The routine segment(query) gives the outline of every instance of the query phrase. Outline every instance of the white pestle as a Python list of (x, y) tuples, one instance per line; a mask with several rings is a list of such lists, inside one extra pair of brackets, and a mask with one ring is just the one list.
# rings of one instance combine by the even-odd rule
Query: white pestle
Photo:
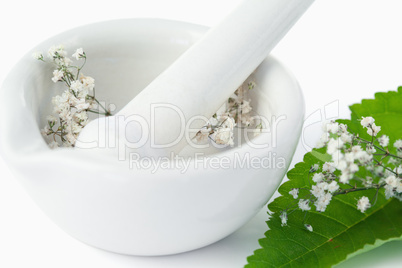
[[(187, 121), (195, 116), (211, 117), (267, 56), (274, 47), (315, 0), (245, 0), (228, 15), (220, 24), (208, 31), (206, 35), (183, 54), (169, 67), (114, 116), (93, 120), (84, 128), (77, 141), (76, 148), (96, 148), (105, 147), (110, 149), (117, 148), (119, 153), (119, 158), (125, 157), (128, 152), (134, 151), (145, 156), (168, 155), (172, 152), (177, 153), (188, 143), (182, 134)], [(196, 120), (191, 124), (191, 128), (198, 129), (205, 125), (205, 120)], [(179, 114), (185, 117), (185, 122)]]

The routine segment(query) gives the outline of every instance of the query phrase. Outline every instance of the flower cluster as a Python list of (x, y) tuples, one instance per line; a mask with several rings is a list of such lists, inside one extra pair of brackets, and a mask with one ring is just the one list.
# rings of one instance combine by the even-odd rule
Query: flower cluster
[(256, 124), (255, 116), (252, 115), (252, 107), (250, 104), (251, 100), (247, 98), (247, 91), (252, 90), (255, 86), (255, 82), (248, 82), (240, 86), (228, 100), (228, 102), (216, 113), (215, 113), (206, 126), (196, 133), (195, 140), (200, 143), (208, 139), (208, 138), (217, 144), (234, 146), (234, 133), (233, 133), (235, 126), (248, 127), (255, 125), (255, 134), (256, 136), (262, 132), (262, 124), (260, 123)]
[[(51, 137), (51, 141), (48, 145), (52, 148), (56, 148), (61, 145), (64, 147), (73, 147), (79, 134), (89, 121), (88, 112), (91, 112), (99, 114), (110, 115), (110, 111), (106, 110), (95, 97), (95, 81), (92, 77), (83, 75), (81, 71), (86, 62), (86, 54), (81, 47), (71, 56), (78, 61), (84, 61), (80, 67), (73, 65), (73, 61), (67, 57), (67, 53), (64, 49), (62, 45), (57, 46), (52, 46), (48, 51), (48, 56), (51, 61), (56, 67), (53, 73), (52, 81), (55, 83), (62, 82), (68, 87), (61, 95), (57, 95), (51, 100), (54, 108), (53, 113), (58, 116), (51, 115), (47, 117), (47, 125), (41, 131), (45, 137)], [(46, 62), (42, 53), (34, 53), (34, 59)], [(103, 113), (97, 111), (98, 105), (103, 109)]]
[[(323, 126), (324, 132), (319, 142), (319, 147), (326, 147), (327, 154), (331, 156), (332, 160), (321, 165), (316, 164), (311, 167), (309, 173), (309, 179), (311, 179), (311, 187), (307, 188), (298, 188), (292, 189), (289, 193), (294, 199), (298, 199), (298, 203), (292, 210), (310, 211), (314, 207), (317, 212), (324, 212), (334, 196), (359, 191), (374, 189), (376, 193), (371, 200), (367, 197), (363, 196), (357, 201), (356, 208), (363, 213), (364, 213), (374, 205), (380, 190), (384, 189), (386, 199), (394, 197), (402, 201), (402, 140), (395, 141), (393, 145), (396, 154), (390, 154), (389, 137), (385, 135), (377, 138), (378, 133), (381, 131), (381, 127), (376, 125), (373, 117), (363, 117), (360, 122), (361, 126), (366, 129), (367, 133), (372, 139), (367, 140), (349, 131), (347, 125), (331, 121)], [(287, 218), (290, 213), (289, 209), (281, 212), (280, 217), (283, 226), (287, 224)], [(308, 230), (312, 231), (312, 227), (304, 225)]]

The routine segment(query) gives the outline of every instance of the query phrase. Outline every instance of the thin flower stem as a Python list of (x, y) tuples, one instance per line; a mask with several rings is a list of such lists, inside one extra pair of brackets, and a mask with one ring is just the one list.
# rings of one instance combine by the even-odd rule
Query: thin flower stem
[(377, 187), (377, 190), (374, 197), (373, 198), (370, 202), (372, 205), (373, 207), (376, 203), (378, 198), (378, 194), (381, 187), (379, 187), (381, 186)]
[(104, 110), (105, 114), (105, 116), (110, 116), (111, 115), (110, 111), (107, 110), (98, 100), (94, 97), (95, 102), (98, 103), (99, 106)]
[(387, 155), (391, 157), (397, 158), (402, 160), (402, 157), (400, 157), (396, 155), (392, 154), (388, 152), (387, 151)]
[[(387, 156), (396, 157), (394, 158), (402, 159), (402, 157), (400, 157), (396, 155), (389, 153), (390, 152), (381, 146), (382, 147), (380, 147), (362, 138), (358, 137), (356, 138), (363, 142), (369, 144), (373, 145), (375, 148), (383, 152)], [(376, 155), (383, 155), (381, 154), (373, 154)]]
[(86, 63), (87, 57), (86, 59), (86, 55), (84, 58), (84, 62), (82, 66), (80, 68), (76, 68), (79, 69), (77, 71), (76, 80), (78, 80), (79, 75), (81, 70), (82, 70)]
[[(66, 84), (69, 88), (71, 85), (71, 84), (68, 79), (67, 79), (63, 77), (62, 79)], [(68, 77), (67, 76), (67, 78), (68, 78)]]
[(381, 162), (373, 158), (374, 161), (380, 166), (381, 166), (392, 173), (396, 175), (398, 175), (398, 174), (388, 167), (387, 167), (383, 165), (382, 164)]
[(305, 223), (306, 218), (308, 211), (305, 211), (304, 216), (302, 223)]
[(372, 155), (379, 156), (385, 156), (380, 160), (382, 160), (389, 156), (390, 157), (399, 158), (397, 159), (402, 159), (402, 157), (397, 156), (392, 154), (388, 152), (384, 153), (386, 154), (374, 154)]
[(299, 188), (297, 189), (304, 190), (310, 191), (311, 189), (312, 188), (307, 188), (301, 187), (303, 188)]
[(298, 206), (296, 206), (293, 210), (286, 214), (289, 215), (298, 210)]
[[(400, 157), (396, 155), (390, 153), (386, 150), (382, 146), (380, 147), (362, 138), (358, 137), (356, 137), (356, 138), (365, 143), (371, 144), (377, 149), (385, 153), (385, 155), (400, 159), (402, 160), (402, 157)], [(379, 154), (374, 154), (377, 155), (381, 155)]]
[(365, 190), (374, 189), (378, 187), (355, 187), (357, 188), (345, 189), (344, 190), (337, 192), (333, 193), (333, 196), (344, 194), (347, 194), (351, 192), (363, 191)]
[(104, 116), (108, 115), (106, 113), (102, 113), (97, 111), (91, 110), (86, 110), (89, 112), (101, 115), (106, 115)]
[(374, 144), (373, 143), (373, 142), (368, 141), (360, 137), (355, 137), (362, 142), (367, 143), (365, 144), (370, 144), (372, 145), (377, 149), (384, 152), (385, 153), (387, 152), (382, 148)]

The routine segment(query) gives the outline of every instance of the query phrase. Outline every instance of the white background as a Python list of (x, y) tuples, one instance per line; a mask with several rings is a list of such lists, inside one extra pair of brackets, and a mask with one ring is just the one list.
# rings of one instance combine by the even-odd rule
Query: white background
[[(305, 134), (300, 145), (293, 161), (300, 161), (308, 146), (314, 145), (321, 125), (318, 121), (335, 116), (348, 117), (348, 105), (358, 102), (363, 98), (372, 98), (375, 91), (393, 90), (402, 83), (402, 36), (401, 1), (395, 0), (317, 0), (305, 15), (271, 53), (278, 58), (296, 75), (303, 89), (306, 102), (306, 123)], [(0, 267), (99, 267), (242, 267), (246, 262), (246, 257), (258, 248), (258, 240), (266, 230), (266, 215), (264, 210), (237, 232), (225, 239), (208, 247), (187, 253), (164, 257), (132, 257), (109, 253), (85, 245), (68, 236), (50, 221), (33, 203), (0, 159)], [(13, 0), (0, 2), (0, 83), (20, 57), (37, 44), (58, 33), (80, 25), (112, 19), (140, 17), (152, 17), (173, 19), (213, 26), (234, 8), (241, 0), (135, 0), (127, 1), (117, 0), (100, 2), (79, 0), (61, 1), (48, 0), (24, 1)], [(345, 267), (395, 267), (402, 262), (402, 242), (392, 242), (373, 251), (351, 259), (341, 266)], [(324, 114), (326, 104), (328, 108)]]

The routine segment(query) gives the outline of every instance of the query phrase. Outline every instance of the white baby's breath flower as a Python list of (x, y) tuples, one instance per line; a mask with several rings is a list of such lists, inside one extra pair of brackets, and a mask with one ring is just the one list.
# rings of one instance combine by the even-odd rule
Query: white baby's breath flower
[(347, 163), (353, 163), (355, 160), (355, 154), (352, 152), (347, 152), (349, 153), (345, 153), (344, 158)]
[(398, 186), (399, 180), (400, 179), (398, 179), (393, 175), (389, 176), (385, 179), (385, 181), (387, 184), (388, 185), (389, 185), (394, 188)]
[(49, 125), (47, 125), (42, 129), (41, 130), (41, 135), (45, 137), (49, 135), (51, 132)]
[(371, 155), (372, 153), (373, 155), (376, 151), (375, 147), (373, 145), (369, 144), (366, 146), (366, 152)]
[(74, 115), (75, 118), (80, 121), (86, 121), (88, 119), (88, 115), (87, 112), (83, 111), (79, 112), (76, 112)]
[(83, 48), (78, 48), (72, 56), (73, 57), (77, 60), (78, 60), (84, 56), (84, 53)]
[(329, 204), (332, 198), (332, 194), (328, 193), (326, 193), (319, 197), (318, 198), (316, 202), (315, 201), (316, 210), (320, 212), (325, 212), (326, 208)]
[(336, 169), (334, 165), (334, 163), (330, 162), (326, 162), (323, 164), (322, 171), (325, 172), (333, 173)]
[(372, 185), (373, 183), (373, 178), (371, 177), (366, 177), (366, 178), (363, 183), (364, 185), (364, 186), (368, 187)]
[(325, 178), (324, 177), (323, 173), (315, 173), (312, 179), (314, 182), (318, 183), (323, 182), (321, 181)]
[(367, 130), (367, 133), (372, 136), (376, 136), (377, 135), (380, 130), (381, 132), (381, 128), (380, 126), (376, 126), (374, 122)]
[(375, 175), (380, 176), (378, 177), (383, 177), (384, 173), (384, 167), (380, 166), (379, 166), (375, 168), (374, 171)]
[(331, 154), (332, 159), (333, 163), (333, 165), (339, 169), (338, 166), (341, 161), (344, 160), (344, 156), (340, 150), (336, 150), (335, 152)]
[(325, 193), (324, 195), (319, 198), (319, 202), (321, 202), (326, 205), (328, 205), (330, 202), (332, 198), (332, 194), (330, 193)]
[(328, 154), (332, 154), (336, 152), (339, 149), (343, 147), (344, 143), (341, 139), (337, 138), (338, 139), (330, 139), (327, 145), (327, 152)]
[(394, 192), (394, 187), (388, 184), (384, 186), (385, 191), (385, 195), (386, 199), (388, 199), (394, 197), (395, 193)]
[(328, 192), (332, 193), (338, 190), (339, 188), (339, 186), (337, 182), (336, 181), (332, 181), (330, 184), (329, 182), (328, 189), (327, 188)]
[(325, 194), (325, 190), (327, 189), (328, 184), (324, 182), (322, 182), (315, 185), (313, 185), (311, 190), (310, 191), (315, 197), (319, 198)]
[(344, 171), (348, 169), (350, 162), (349, 164), (347, 160), (346, 162), (346, 154), (344, 158), (345, 159), (343, 159), (339, 161), (338, 162), (336, 166), (337, 169), (343, 172)]
[(372, 206), (371, 205), (368, 198), (365, 196), (364, 196), (360, 198), (357, 203), (357, 209), (361, 211), (363, 213), (368, 209)]
[(395, 175), (391, 170), (385, 169), (384, 172), (384, 176), (386, 177)]
[(252, 109), (252, 107), (250, 105), (250, 99), (249, 101), (243, 100), (243, 102), (240, 106), (241, 112), (243, 114), (250, 113)]
[(402, 175), (402, 165), (400, 165), (400, 166), (395, 168), (394, 171), (396, 174), (401, 175)]
[(52, 81), (56, 83), (56, 82), (61, 81), (62, 81), (62, 79), (64, 75), (64, 73), (60, 70), (54, 70), (53, 73)]
[[(98, 102), (97, 104), (94, 100), (90, 99), (91, 100), (87, 100), (87, 101), (90, 105), (89, 109), (96, 110), (99, 108)], [(111, 110), (110, 108), (109, 111)], [(109, 107), (111, 107), (110, 105)]]
[(198, 143), (204, 142), (208, 139), (208, 135), (209, 136), (211, 132), (211, 128), (207, 127), (209, 128), (203, 128), (199, 131), (197, 133), (195, 137), (195, 138)]
[(358, 171), (359, 170), (359, 166), (357, 164), (353, 163), (352, 163), (348, 166), (348, 170), (352, 173), (354, 173)]
[(327, 123), (325, 128), (327, 132), (335, 134), (339, 131), (339, 123), (335, 122), (329, 122), (331, 123)]
[(399, 163), (397, 159), (393, 158), (391, 158), (388, 160), (388, 164), (398, 165), (397, 164)]
[[(219, 109), (209, 121), (209, 126), (210, 124), (212, 130), (209, 136), (215, 143), (220, 144), (227, 145), (225, 144), (234, 145), (233, 137), (233, 133), (234, 127), (238, 124), (242, 127), (251, 127), (256, 124), (255, 116), (251, 116), (252, 108), (250, 102), (251, 101), (246, 99), (247, 94), (246, 90), (247, 88), (244, 82), (235, 92), (228, 100), (228, 102)], [(253, 129), (254, 136), (258, 136), (262, 131), (262, 123), (256, 125), (254, 131)], [(253, 83), (248, 83), (248, 88), (253, 87)], [(198, 133), (200, 138), (202, 133)]]
[(342, 133), (340, 139), (341, 137), (341, 140), (345, 143), (352, 143), (352, 140), (353, 136), (349, 133)]
[(80, 80), (83, 85), (83, 87), (87, 89), (91, 92), (92, 92), (95, 86), (95, 79), (89, 76), (80, 75)]
[(362, 150), (361, 146), (360, 145), (356, 145), (352, 147), (351, 150), (354, 154), (357, 154), (361, 152)]
[(67, 101), (68, 102), (70, 102), (73, 97), (74, 99), (74, 96), (68, 89), (64, 91), (61, 96), (62, 98), (63, 99)]
[(339, 180), (340, 182), (345, 184), (349, 183), (349, 181), (353, 178), (353, 174), (352, 174), (349, 172), (346, 171), (342, 172), (342, 173)]
[(389, 137), (385, 135), (382, 135), (378, 140), (380, 145), (383, 147), (387, 147), (389, 143)]
[(341, 132), (342, 133), (348, 133), (347, 129), (348, 129), (347, 125), (345, 124), (339, 124), (339, 129)]
[(64, 57), (68, 54), (64, 51), (64, 47), (63, 45), (59, 45), (57, 46), (53, 46), (48, 50), (48, 54), (51, 59), (53, 59), (61, 57)]
[(314, 172), (318, 170), (319, 169), (319, 165), (317, 164), (316, 164), (312, 165), (312, 167), (310, 168), (310, 172)]
[(288, 193), (293, 196), (294, 199), (297, 199), (298, 197), (299, 189), (298, 188), (294, 188)]
[(281, 222), (281, 226), (286, 226), (287, 224), (287, 220), (288, 220), (286, 211), (282, 211), (280, 215)]
[(233, 136), (232, 132), (230, 128), (218, 128), (215, 132), (214, 138), (216, 143), (218, 144), (225, 145), (232, 145), (234, 144), (233, 140)]
[(328, 141), (329, 138), (327, 133), (323, 133), (320, 138), (317, 142), (316, 144), (316, 148), (321, 148), (325, 146)]
[(398, 184), (395, 190), (398, 194), (402, 193), (402, 180), (400, 179)]
[(52, 104), (55, 106), (60, 106), (58, 105), (62, 104), (68, 103), (68, 95), (66, 94), (61, 94), (63, 95), (58, 95), (52, 98)]
[(49, 143), (48, 146), (52, 149), (58, 148), (59, 146), (59, 144), (55, 141), (53, 141)]
[(64, 68), (69, 66), (72, 62), (72, 60), (71, 59), (66, 57), (61, 57), (63, 58), (58, 58), (54, 59), (55, 64), (61, 67), (65, 67)]
[(306, 224), (304, 225), (307, 230), (311, 232), (313, 232), (313, 228), (310, 224)]
[(252, 125), (254, 121), (252, 116), (251, 116), (248, 114), (242, 114), (240, 117), (240, 122), (244, 125), (248, 127), (248, 126)]
[(300, 199), (298, 203), (298, 207), (303, 211), (307, 211), (311, 209), (310, 205), (309, 207), (309, 202), (311, 202), (307, 199)]
[(49, 122), (53, 122), (51, 123), (56, 122), (59, 120), (54, 116), (52, 115), (48, 115), (46, 118), (46, 120)]
[(68, 102), (71, 107), (74, 107), (79, 104), (84, 103), (85, 103), (86, 100), (83, 98), (80, 99), (75, 96), (73, 95), (75, 94), (72, 94), (68, 95)]
[(81, 81), (77, 80), (71, 82), (70, 89), (75, 93), (76, 97), (80, 99), (84, 98), (84, 99), (88, 96), (89, 92), (89, 88), (88, 87), (83, 85)]
[(402, 150), (402, 140), (398, 139), (400, 140), (396, 140), (393, 145), (394, 145), (394, 147), (398, 150)]
[(80, 125), (75, 123), (72, 128), (73, 134), (78, 134), (82, 131), (83, 127)]
[(34, 59), (39, 60), (43, 60), (43, 56), (41, 52), (34, 52), (32, 55)]
[(325, 212), (327, 205), (326, 205), (321, 202), (315, 202), (316, 210), (320, 212)]
[(68, 122), (71, 121), (72, 117), (71, 110), (69, 109), (65, 109), (63, 110), (59, 113), (59, 115), (60, 119), (64, 121), (64, 122)]
[(82, 85), (81, 81), (77, 80), (75, 80), (71, 82), (70, 89), (76, 93), (77, 94), (83, 90), (83, 83)]
[(76, 102), (74, 106), (77, 110), (79, 112), (81, 112), (83, 110), (87, 110), (89, 108), (90, 104), (85, 101), (87, 100), (83, 99), (79, 99), (78, 102)]
[[(65, 137), (66, 137), (67, 141), (71, 144), (73, 144), (71, 145), (75, 144), (76, 140), (76, 137), (72, 132), (68, 132)], [(67, 127), (70, 129), (71, 129), (71, 127)]]
[(361, 124), (362, 126), (366, 128), (374, 124), (374, 118), (372, 117), (362, 117)]
[(53, 59), (54, 58), (55, 58), (57, 54), (56, 55), (57, 49), (57, 47), (55, 46), (53, 46), (49, 48), (48, 52), (48, 56)]
[(231, 130), (233, 130), (236, 125), (234, 118), (230, 117), (231, 116), (222, 115), (221, 118), (223, 121), (222, 125), (220, 126), (223, 128), (227, 128)]
[(355, 154), (355, 158), (362, 164), (366, 164), (370, 162), (371, 162), (372, 158), (373, 160), (373, 155), (368, 154), (366, 151), (361, 151)]

